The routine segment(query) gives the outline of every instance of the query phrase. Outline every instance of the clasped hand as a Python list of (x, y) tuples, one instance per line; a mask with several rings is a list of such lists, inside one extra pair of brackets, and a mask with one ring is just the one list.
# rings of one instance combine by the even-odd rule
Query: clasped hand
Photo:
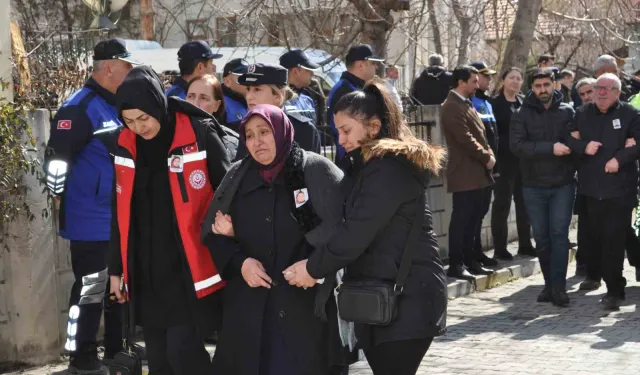
[(307, 270), (307, 259), (298, 262), (292, 265), (283, 271), (284, 277), (288, 281), (290, 285), (306, 288), (313, 287), (317, 282), (317, 280), (310, 276)]
[(216, 214), (214, 224), (212, 224), (212, 232), (216, 234), (231, 237), (235, 237), (231, 216), (227, 214), (223, 214), (221, 211), (217, 211)]

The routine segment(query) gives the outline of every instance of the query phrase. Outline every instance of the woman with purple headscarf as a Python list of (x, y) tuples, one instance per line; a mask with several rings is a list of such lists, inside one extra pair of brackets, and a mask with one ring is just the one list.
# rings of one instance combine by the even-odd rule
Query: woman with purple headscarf
[(209, 247), (216, 265), (227, 282), (224, 299), (223, 322), (213, 363), (214, 373), (241, 375), (274, 375), (297, 374), (313, 375), (344, 374), (349, 370), (343, 353), (348, 352), (347, 328), (339, 327), (337, 311), (332, 293), (336, 278), (334, 274), (323, 283), (308, 289), (297, 288), (286, 283), (283, 271), (296, 262), (306, 258), (329, 237), (341, 218), (340, 184), (343, 174), (333, 163), (321, 156), (304, 151), (295, 143), (293, 126), (281, 109), (271, 105), (257, 105), (245, 117), (239, 130), (242, 141), (246, 143), (249, 156), (233, 165), (218, 188), (203, 225), (203, 241)]

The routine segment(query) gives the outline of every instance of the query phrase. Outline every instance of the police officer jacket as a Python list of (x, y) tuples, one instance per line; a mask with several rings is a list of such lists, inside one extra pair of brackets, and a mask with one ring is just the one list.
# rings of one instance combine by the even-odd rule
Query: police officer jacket
[(289, 119), (292, 123), (294, 130), (294, 139), (303, 150), (313, 152), (319, 154), (321, 153), (321, 145), (320, 136), (318, 131), (309, 118), (288, 106), (284, 106), (284, 111)]
[[(335, 125), (333, 110), (342, 97), (354, 91), (362, 89), (365, 85), (365, 81), (345, 70), (342, 75), (340, 80), (334, 85), (329, 94), (327, 101), (328, 105), (327, 114), (327, 121), (333, 133), (337, 143), (338, 137), (338, 132)], [(336, 156), (336, 160), (340, 160), (345, 154), (344, 148), (337, 144), (336, 149), (337, 153)]]
[[(640, 111), (629, 104), (617, 101), (606, 113), (602, 113), (594, 103), (588, 103), (578, 108), (570, 130), (579, 132), (579, 140), (573, 137), (569, 138), (568, 144), (572, 151), (581, 156), (578, 169), (579, 189), (580, 194), (598, 199), (607, 199), (628, 196), (635, 198), (637, 191), (637, 174), (636, 163), (640, 150)], [(585, 149), (587, 145), (591, 141), (603, 143), (595, 155), (585, 155)], [(619, 162), (619, 169), (617, 173), (605, 173), (605, 166), (613, 157)], [(635, 138), (637, 146), (625, 147), (626, 138)]]
[(94, 79), (90, 78), (82, 89), (73, 94), (60, 108), (51, 122), (50, 135), (46, 150), (44, 167), (49, 188), (62, 198), (60, 213), (60, 234), (64, 239), (82, 241), (105, 241), (110, 239), (111, 202), (113, 179), (113, 167), (108, 148), (109, 144), (101, 138), (105, 134), (118, 128), (121, 124), (115, 108), (115, 96), (97, 83)]
[(166, 97), (172, 96), (176, 96), (182, 99), (186, 99), (188, 83), (181, 75), (174, 80), (173, 84), (165, 93)]
[(226, 125), (233, 130), (237, 132), (241, 121), (248, 112), (247, 104), (244, 96), (235, 92), (223, 84), (222, 87), (226, 116)]
[(475, 95), (470, 98), (474, 107), (483, 123), (485, 127), (488, 143), (494, 154), (497, 155), (498, 153), (499, 138), (496, 121), (491, 103), (489, 102), (489, 98), (482, 90), (477, 90)]

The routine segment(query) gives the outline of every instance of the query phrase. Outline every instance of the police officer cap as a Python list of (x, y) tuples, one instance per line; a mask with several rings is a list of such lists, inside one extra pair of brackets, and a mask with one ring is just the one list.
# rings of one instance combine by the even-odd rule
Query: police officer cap
[(112, 60), (116, 59), (120, 60), (125, 61), (134, 65), (139, 65), (142, 64), (130, 58), (131, 54), (126, 47), (126, 42), (122, 39), (118, 38), (114, 38), (101, 41), (94, 46), (94, 51), (93, 60), (95, 61)]
[(247, 86), (268, 85), (287, 85), (288, 81), (288, 70), (281, 66), (268, 64), (256, 64), (254, 65), (249, 65), (246, 73), (240, 76), (238, 80), (239, 84)]
[(471, 66), (477, 69), (480, 74), (486, 75), (490, 76), (498, 73), (496, 71), (489, 68), (484, 61), (476, 61), (471, 64)]
[(374, 55), (373, 49), (369, 45), (365, 44), (359, 44), (351, 47), (348, 52), (345, 59), (346, 63), (349, 65), (355, 62), (360, 61), (366, 60), (378, 62), (385, 62), (384, 58), (380, 57)]
[(211, 49), (208, 44), (203, 41), (193, 41), (185, 43), (181, 46), (178, 52), (178, 61), (187, 60), (212, 59), (220, 59), (223, 55), (214, 53)]
[(247, 71), (248, 63), (244, 59), (240, 58), (236, 58), (228, 61), (225, 65), (223, 69), (223, 78), (231, 74), (240, 75), (245, 74)]
[(304, 51), (299, 49), (295, 49), (287, 52), (280, 57), (280, 65), (287, 69), (292, 69), (298, 67), (304, 68), (311, 71), (319, 69), (321, 67), (317, 64), (312, 62)]

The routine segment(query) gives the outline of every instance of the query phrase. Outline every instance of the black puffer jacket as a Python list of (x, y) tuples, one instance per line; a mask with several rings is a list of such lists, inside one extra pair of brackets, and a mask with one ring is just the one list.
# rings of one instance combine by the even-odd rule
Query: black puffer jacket
[(523, 187), (553, 187), (565, 185), (574, 181), (575, 173), (574, 159), (572, 155), (556, 156), (553, 152), (554, 144), (558, 142), (567, 144), (569, 133), (569, 126), (574, 114), (573, 108), (568, 104), (562, 102), (563, 97), (560, 92), (554, 91), (551, 105), (547, 110), (532, 92), (528, 94), (522, 106), (512, 117), (510, 137), (510, 146), (513, 153), (520, 158), (520, 163), (523, 179)]
[[(599, 199), (607, 199), (628, 196), (635, 200), (637, 192), (637, 172), (636, 163), (640, 149), (640, 111), (629, 104), (618, 102), (604, 114), (592, 103), (585, 104), (577, 109), (571, 129), (579, 131), (580, 139), (570, 138), (569, 145), (577, 155), (581, 155), (579, 171), (579, 188), (580, 194)], [(603, 143), (596, 154), (591, 156), (584, 153), (586, 146), (591, 141)], [(611, 158), (616, 158), (619, 164), (619, 169), (617, 173), (605, 173), (605, 166)], [(625, 142), (627, 138), (635, 138), (637, 145), (625, 148)]]

